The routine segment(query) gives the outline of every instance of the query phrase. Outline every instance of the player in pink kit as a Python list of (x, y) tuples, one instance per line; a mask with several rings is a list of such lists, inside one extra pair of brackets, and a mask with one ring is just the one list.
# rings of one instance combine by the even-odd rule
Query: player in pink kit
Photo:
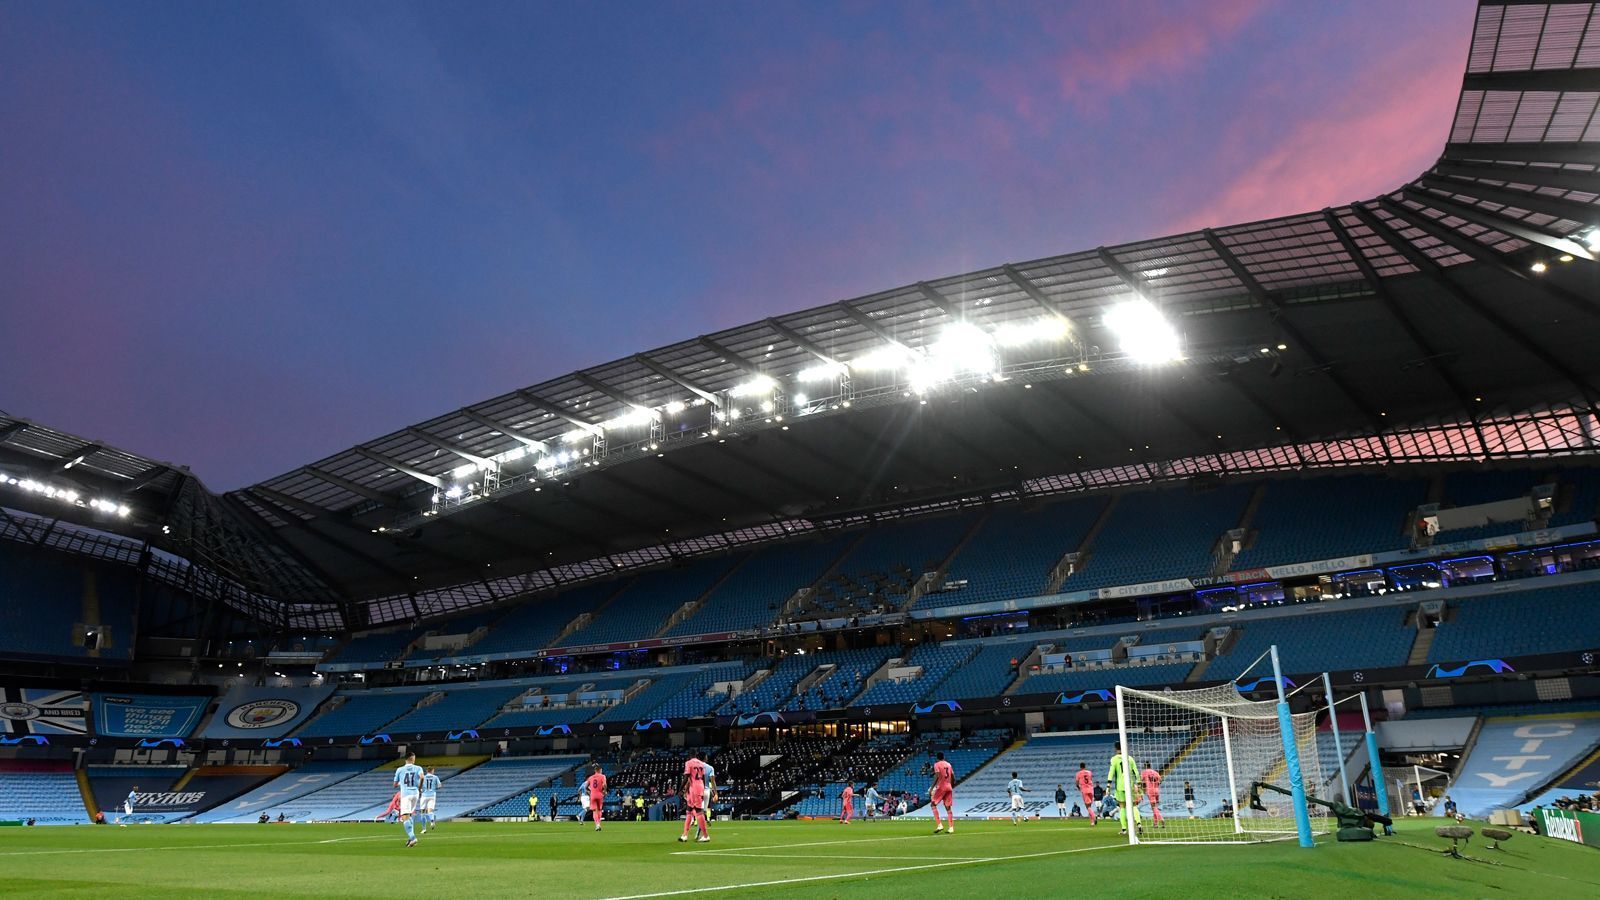
[(590, 808), (593, 812), (596, 831), (602, 831), (601, 825), (607, 782), (606, 776), (597, 762), (591, 768), (591, 774), (585, 782), (585, 786), (590, 798)]
[[(935, 835), (945, 830), (952, 834), (954, 830), (953, 808), (953, 770), (951, 764), (945, 760), (943, 752), (939, 752), (933, 768), (934, 780), (930, 795), (933, 816), (936, 823)], [(939, 805), (944, 806), (948, 826), (941, 823), (939, 816)]]
[(1163, 824), (1164, 818), (1159, 808), (1159, 792), (1162, 776), (1147, 762), (1146, 767), (1140, 774), (1144, 792), (1150, 806), (1154, 823), (1158, 825)]
[(689, 840), (688, 834), (691, 824), (698, 824), (700, 835), (696, 842), (709, 842), (710, 838), (705, 809), (705, 766), (692, 751), (684, 767), (682, 795), (686, 803), (686, 810), (684, 828), (679, 840), (684, 843)]
[(1092, 774), (1087, 768), (1085, 763), (1080, 762), (1080, 767), (1075, 776), (1075, 783), (1081, 794), (1082, 802), (1091, 826), (1095, 825), (1097, 818), (1094, 797), (1094, 782)]
[(854, 790), (853, 784), (847, 784), (843, 789), (841, 797), (842, 803), (841, 824), (849, 824), (853, 817), (853, 812)]

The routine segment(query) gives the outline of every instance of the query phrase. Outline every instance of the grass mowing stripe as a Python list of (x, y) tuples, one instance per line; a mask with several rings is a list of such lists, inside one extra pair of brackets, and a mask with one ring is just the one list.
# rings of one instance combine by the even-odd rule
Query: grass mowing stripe
[(1029, 859), (1128, 847), (1125, 843), (1006, 856), (967, 858), (919, 865), (892, 867), (845, 873), (838, 873), (760, 882), (752, 882), (611, 897), (604, 900), (648, 900), (652, 898), (708, 893), (862, 877), (883, 874), (892, 874), (933, 869)]

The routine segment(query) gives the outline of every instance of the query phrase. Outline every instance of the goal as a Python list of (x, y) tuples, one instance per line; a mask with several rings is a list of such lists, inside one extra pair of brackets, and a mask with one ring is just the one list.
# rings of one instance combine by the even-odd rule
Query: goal
[[(1249, 700), (1232, 683), (1200, 689), (1155, 692), (1116, 687), (1119, 740), (1138, 770), (1132, 783), (1118, 788), (1117, 805), (1133, 810), (1136, 827), (1129, 829), (1129, 843), (1242, 843), (1302, 838), (1297, 822), (1307, 817), (1311, 834), (1327, 834), (1330, 829), (1325, 809), (1272, 791), (1252, 791), (1256, 781), (1287, 788), (1296, 784), (1313, 793), (1326, 782), (1322, 775), (1315, 713), (1289, 714), (1284, 704)], [(1144, 790), (1145, 775), (1152, 770), (1160, 777), (1154, 797)]]

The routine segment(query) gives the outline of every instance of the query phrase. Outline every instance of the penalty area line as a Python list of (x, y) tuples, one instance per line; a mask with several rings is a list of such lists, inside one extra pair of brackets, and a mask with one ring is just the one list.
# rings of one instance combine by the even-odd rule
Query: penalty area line
[(908, 866), (895, 866), (850, 872), (711, 886), (610, 897), (604, 900), (648, 900), (654, 898), (721, 892), (813, 882), (854, 878), (998, 862), (1006, 862), (1129, 847), (1125, 842), (1110, 845), (990, 857), (969, 858)]

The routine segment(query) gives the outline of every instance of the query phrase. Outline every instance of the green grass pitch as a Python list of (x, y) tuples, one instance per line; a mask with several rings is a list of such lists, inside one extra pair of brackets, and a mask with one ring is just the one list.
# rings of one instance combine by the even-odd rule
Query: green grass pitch
[(426, 896), (606, 898), (687, 896), (838, 897), (842, 896), (1039, 897), (1082, 895), (1098, 897), (1381, 897), (1600, 896), (1600, 850), (1520, 834), (1498, 853), (1475, 837), (1466, 853), (1485, 862), (1452, 859), (1399, 842), (1438, 849), (1447, 843), (1432, 836), (1434, 821), (1401, 823), (1399, 836), (1366, 846), (1325, 841), (1306, 851), (1289, 842), (1243, 846), (1125, 846), (1110, 827), (1045, 819), (1014, 826), (1007, 822), (961, 823), (954, 835), (933, 836), (929, 822), (716, 822), (711, 844), (679, 844), (674, 823), (608, 823), (602, 833), (576, 823), (445, 823), (408, 850), (399, 826), (374, 824), (0, 828), (0, 854), (7, 896), (371, 897)]

